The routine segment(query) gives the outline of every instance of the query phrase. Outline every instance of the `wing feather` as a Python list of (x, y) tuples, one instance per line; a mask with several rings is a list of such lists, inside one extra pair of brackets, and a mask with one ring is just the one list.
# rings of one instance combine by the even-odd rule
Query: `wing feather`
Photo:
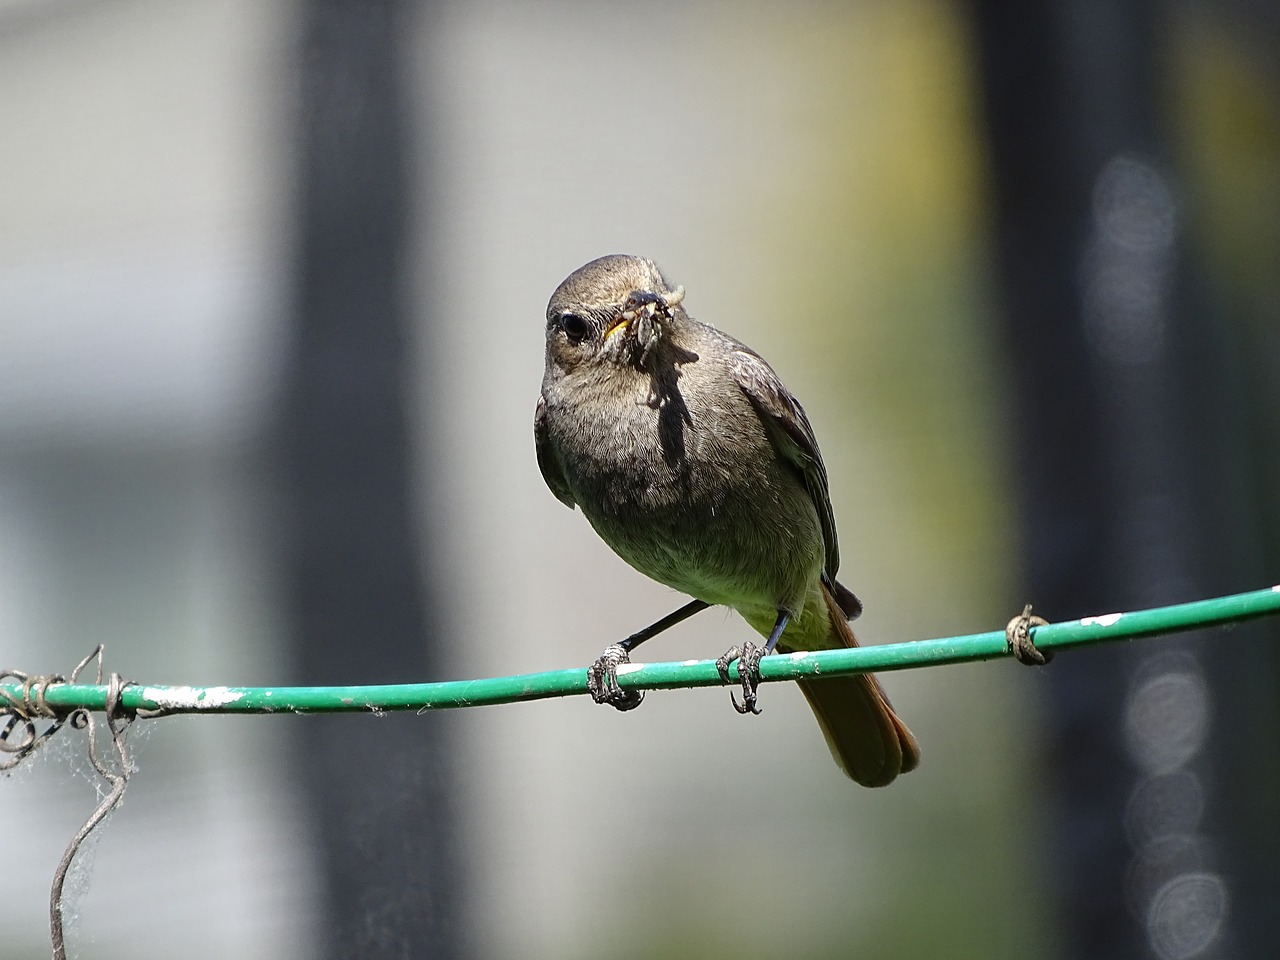
[(811, 426), (803, 408), (764, 360), (743, 345), (730, 354), (729, 365), (732, 377), (757, 411), (779, 453), (797, 469), (819, 516), (825, 549), (825, 575), (833, 584), (839, 565), (839, 552), (834, 518), (830, 502), (827, 473)]

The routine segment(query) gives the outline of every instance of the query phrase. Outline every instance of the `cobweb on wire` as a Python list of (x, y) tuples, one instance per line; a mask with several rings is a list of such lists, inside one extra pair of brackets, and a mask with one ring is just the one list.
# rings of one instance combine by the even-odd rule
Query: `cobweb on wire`
[(103, 685), (103, 645), (98, 645), (66, 678), (61, 675), (32, 676), (15, 669), (0, 670), (0, 680), (15, 679), (22, 685), (20, 695), (0, 690), (0, 769), (7, 773), (29, 765), (33, 757), (67, 728), (85, 733), (86, 747), (80, 763), (71, 762), (77, 774), (82, 773), (94, 784), (98, 805), (71, 839), (54, 874), (50, 894), (50, 933), (54, 960), (66, 960), (65, 932), (68, 922), (74, 926), (80, 913), (74, 905), (68, 910), (66, 892), (69, 882), (77, 904), (88, 887), (94, 845), (85, 846), (97, 829), (122, 802), (129, 777), (135, 770), (126, 734), (133, 717), (122, 709), (120, 697), (126, 682), (115, 672), (108, 677), (104, 718), (99, 719), (89, 709), (77, 708), (63, 714), (46, 703), (48, 687), (61, 683), (76, 683), (86, 667), (96, 660), (96, 684)]

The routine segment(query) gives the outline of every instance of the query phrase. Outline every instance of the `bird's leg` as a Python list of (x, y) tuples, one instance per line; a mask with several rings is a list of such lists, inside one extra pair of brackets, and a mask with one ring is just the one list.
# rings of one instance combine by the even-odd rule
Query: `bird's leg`
[(606, 648), (597, 660), (588, 668), (587, 675), (589, 692), (596, 703), (608, 703), (621, 711), (631, 710), (640, 705), (644, 697), (643, 691), (634, 690), (624, 691), (617, 685), (617, 669), (620, 664), (629, 663), (629, 653), (647, 640), (710, 606), (707, 602), (695, 599), (649, 626)]
[(730, 683), (729, 664), (737, 659), (739, 677), (743, 691), (743, 700), (740, 704), (731, 691), (731, 700), (736, 711), (741, 714), (749, 713), (758, 714), (762, 711), (758, 706), (756, 690), (760, 681), (759, 664), (763, 657), (772, 653), (790, 619), (790, 613), (781, 609), (764, 647), (759, 647), (748, 640), (739, 649), (736, 645), (716, 660), (716, 668), (725, 683)]
[(693, 599), (677, 610), (634, 634), (617, 644), (627, 652), (633, 650), (642, 643), (699, 612), (708, 608), (711, 604), (699, 599)]

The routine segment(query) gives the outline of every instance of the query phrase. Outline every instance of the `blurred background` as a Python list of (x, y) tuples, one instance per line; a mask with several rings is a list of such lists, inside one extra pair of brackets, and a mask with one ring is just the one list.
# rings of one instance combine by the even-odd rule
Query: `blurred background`
[[(3, 0), (0, 10), (0, 665), (63, 673), (101, 641), (109, 668), (143, 682), (235, 685), (465, 678), (575, 666), (684, 601), (629, 569), (543, 487), (531, 441), (547, 297), (565, 274), (604, 252), (646, 254), (688, 290), (687, 309), (760, 350), (807, 406), (828, 463), (846, 581), (867, 603), (858, 634), (872, 644), (998, 629), (1029, 600), (1054, 620), (1269, 586), (1280, 569), (1280, 6), (1244, 0), (698, 3)], [(885, 684), (924, 748), (922, 768), (883, 791), (860, 790), (839, 776), (797, 689), (768, 687), (761, 718), (742, 719), (716, 691), (655, 693), (627, 716), (578, 698), (416, 717), (176, 718), (133, 728), (138, 776), (71, 883), (72, 955), (220, 957), (1248, 958), (1280, 955), (1278, 628), (1264, 625), (1063, 655), (1040, 671), (1005, 662), (893, 674)], [(95, 799), (80, 741), (66, 738), (0, 786), (5, 859), (24, 868), (0, 904), (0, 956), (46, 957), (48, 878)], [(737, 617), (711, 610), (651, 642), (645, 659), (712, 658), (746, 634)]]

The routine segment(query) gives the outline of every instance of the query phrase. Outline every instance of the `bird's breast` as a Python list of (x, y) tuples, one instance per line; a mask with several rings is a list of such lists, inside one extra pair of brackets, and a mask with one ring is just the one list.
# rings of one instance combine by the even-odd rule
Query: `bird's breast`
[(646, 376), (588, 379), (548, 391), (548, 428), (565, 477), (581, 510), (601, 537), (629, 564), (652, 578), (708, 602), (736, 606), (756, 603), (773, 610), (803, 594), (822, 568), (821, 533), (816, 511), (797, 472), (780, 459), (754, 409), (732, 380), (710, 382), (687, 373), (664, 384)]

